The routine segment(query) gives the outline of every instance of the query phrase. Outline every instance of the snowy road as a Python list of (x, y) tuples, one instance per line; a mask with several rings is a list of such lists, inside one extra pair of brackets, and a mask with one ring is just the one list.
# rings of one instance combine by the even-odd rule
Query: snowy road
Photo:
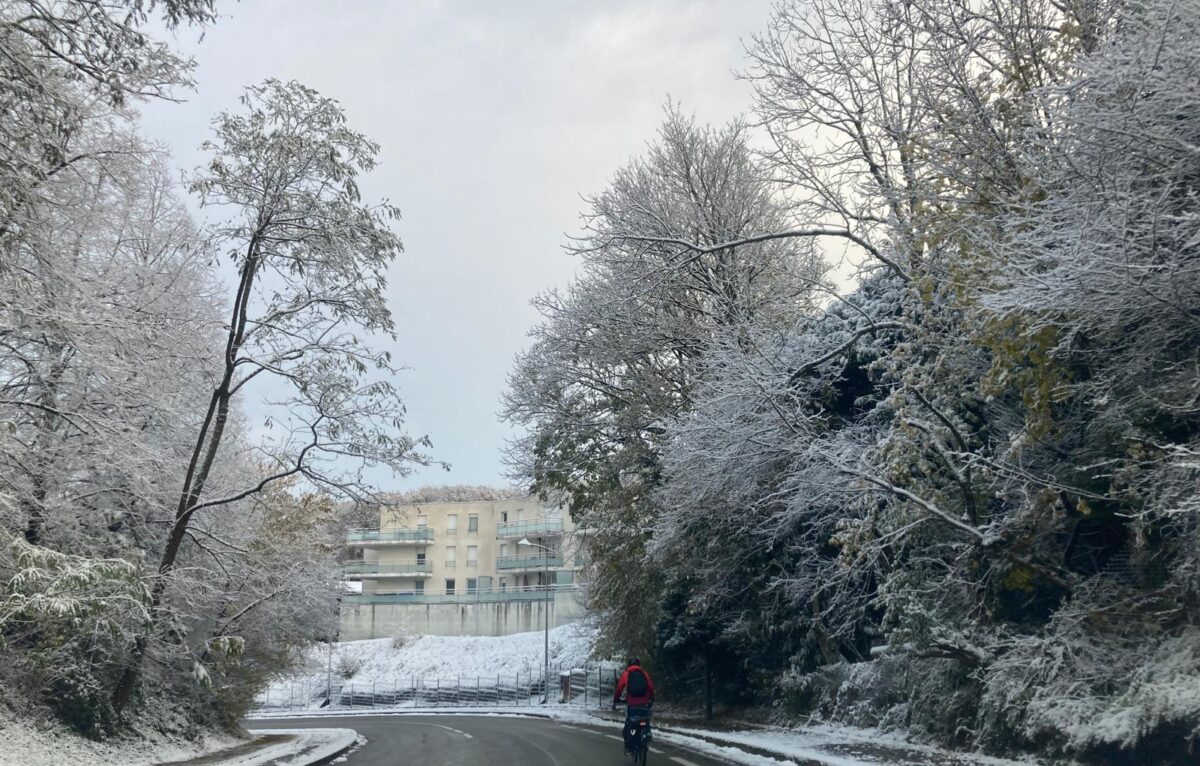
[[(336, 725), (356, 729), (369, 742), (348, 758), (347, 766), (394, 766), (416, 764), (435, 764), (439, 766), (618, 766), (632, 763), (627, 756), (623, 756), (619, 730), (577, 725), (536, 718), (490, 716), (429, 715), (425, 716), (365, 716), (339, 719)], [(717, 766), (726, 762), (663, 743), (655, 743), (648, 760), (658, 766)], [(247, 723), (255, 729), (282, 728), (326, 728), (332, 725), (329, 718), (256, 720)]]

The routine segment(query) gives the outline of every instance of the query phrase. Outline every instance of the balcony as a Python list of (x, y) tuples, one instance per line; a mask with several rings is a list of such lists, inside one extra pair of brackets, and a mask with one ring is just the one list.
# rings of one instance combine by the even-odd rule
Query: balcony
[(376, 562), (356, 562), (348, 563), (344, 570), (345, 579), (350, 580), (375, 579), (384, 579), (406, 577), (432, 577), (432, 571), (431, 562), (410, 562), (383, 564)]
[(350, 594), (343, 597), (342, 604), (349, 606), (391, 604), (483, 603), (494, 602), (533, 602), (553, 599), (559, 593), (574, 593), (578, 591), (578, 586), (573, 584), (534, 586), (507, 589), (489, 588), (481, 588), (468, 592), (464, 587), (453, 593), (442, 591), (414, 591), (391, 593)]
[(561, 554), (552, 554), (539, 552), (537, 553), (503, 556), (496, 557), (496, 570), (501, 571), (533, 571), (545, 568), (563, 567), (563, 559)]
[(372, 547), (402, 545), (426, 545), (432, 543), (434, 539), (433, 531), (427, 528), (419, 527), (407, 529), (358, 529), (350, 530), (347, 534), (347, 545), (357, 547)]
[(561, 536), (563, 532), (563, 520), (559, 518), (543, 518), (539, 519), (499, 523), (497, 527), (497, 538), (504, 539), (517, 539), (525, 537), (554, 537)]

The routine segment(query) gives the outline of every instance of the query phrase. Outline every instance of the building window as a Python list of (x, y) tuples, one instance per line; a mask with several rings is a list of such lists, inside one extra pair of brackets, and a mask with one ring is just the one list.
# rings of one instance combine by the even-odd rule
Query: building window
[(479, 530), (479, 514), (470, 514), (468, 517), (468, 533), (477, 533)]
[(424, 514), (417, 515), (417, 528), (426, 528), (428, 525), (428, 516)]
[(500, 556), (503, 557), (508, 555), (508, 543), (501, 543), (500, 548)]
[(416, 580), (414, 583), (414, 592), (417, 594), (423, 594), (425, 587), (425, 582), (422, 580)]
[(478, 564), (478, 546), (467, 546), (467, 568), (475, 568)]
[(417, 552), (416, 555), (416, 560), (418, 564), (424, 564), (426, 561), (426, 552)]
[(474, 594), (478, 593), (478, 582), (476, 578), (467, 578), (467, 594)]
[(500, 521), (503, 523), (508, 521), (508, 512), (506, 511), (501, 511), (501, 516)]
[(446, 546), (446, 555), (445, 562), (447, 568), (455, 568), (456, 564), (456, 546)]
[(507, 592), (508, 587), (506, 579), (502, 578), (500, 580), (500, 592)]
[(457, 514), (448, 514), (447, 519), (447, 534), (457, 534), (457, 522), (458, 518)]
[(446, 595), (455, 595), (455, 579), (445, 579), (446, 589)]

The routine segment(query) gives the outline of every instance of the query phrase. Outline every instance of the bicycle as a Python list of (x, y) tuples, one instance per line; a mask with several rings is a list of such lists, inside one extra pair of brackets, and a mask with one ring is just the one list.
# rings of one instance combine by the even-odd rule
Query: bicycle
[(653, 737), (650, 722), (652, 703), (644, 706), (627, 707), (627, 714), (626, 727), (633, 727), (632, 736), (622, 738), (630, 743), (625, 751), (633, 758), (633, 762), (639, 766), (646, 766), (650, 744)]

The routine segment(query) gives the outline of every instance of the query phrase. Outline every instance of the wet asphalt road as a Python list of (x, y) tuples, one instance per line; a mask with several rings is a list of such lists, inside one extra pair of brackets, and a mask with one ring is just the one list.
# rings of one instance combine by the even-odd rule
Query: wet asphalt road
[[(249, 720), (244, 724), (251, 729), (291, 728), (352, 728), (369, 741), (348, 758), (347, 766), (623, 766), (632, 766), (632, 759), (623, 753), (619, 724), (605, 728), (553, 721), (539, 718), (454, 715), (398, 715)], [(724, 766), (727, 762), (660, 742), (654, 742), (648, 758), (648, 766)]]

